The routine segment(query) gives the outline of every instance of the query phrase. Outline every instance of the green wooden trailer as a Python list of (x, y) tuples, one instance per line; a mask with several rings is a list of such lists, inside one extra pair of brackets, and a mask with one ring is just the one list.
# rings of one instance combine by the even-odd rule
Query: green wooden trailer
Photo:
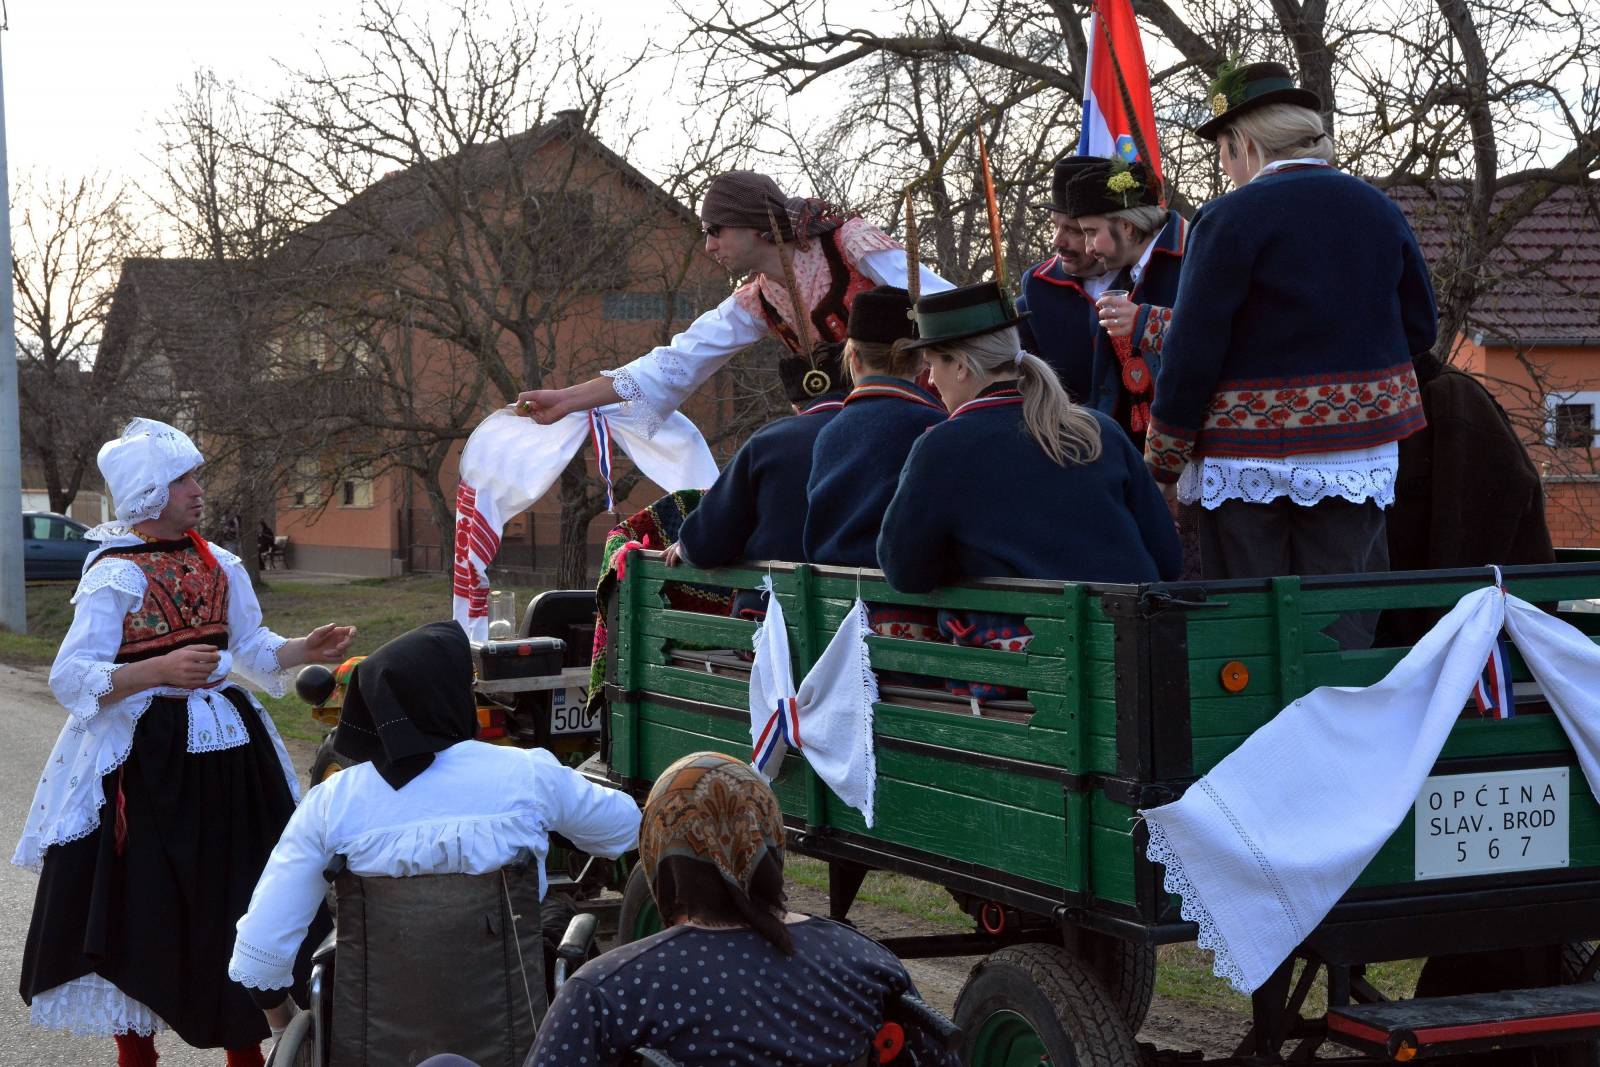
[[(1488, 570), (1146, 585), (1093, 585), (1015, 580), (978, 582), (918, 596), (895, 593), (875, 571), (776, 563), (707, 571), (666, 567), (655, 552), (633, 556), (609, 610), (611, 639), (603, 756), (608, 779), (642, 798), (654, 777), (677, 757), (702, 749), (749, 753), (748, 672), (737, 652), (751, 649), (753, 623), (668, 609), (662, 587), (672, 581), (754, 589), (769, 575), (784, 609), (798, 679), (814, 662), (858, 595), (870, 602), (1022, 614), (1035, 637), (1023, 653), (876, 637), (867, 639), (875, 670), (996, 683), (1027, 690), (1027, 701), (971, 703), (929, 688), (884, 686), (874, 722), (878, 780), (874, 828), (834, 796), (801, 758), (790, 756), (776, 782), (793, 850), (828, 862), (833, 914), (845, 917), (865, 872), (898, 871), (946, 887), (974, 920), (971, 932), (891, 941), (902, 957), (983, 955), (956, 1004), (971, 1065), (1160, 1062), (1162, 1054), (1134, 1045), (1153, 990), (1156, 945), (1196, 938), (1145, 852), (1137, 810), (1171, 801), (1289, 702), (1319, 685), (1371, 685), (1404, 656), (1405, 648), (1344, 652), (1321, 631), (1343, 612), (1447, 608), (1491, 579)], [(1600, 1015), (1571, 1000), (1597, 990), (1587, 942), (1600, 938), (1600, 814), (1564, 733), (1513, 656), (1519, 714), (1508, 720), (1485, 720), (1464, 709), (1432, 774), (1475, 783), (1518, 771), (1567, 769), (1564, 819), (1538, 830), (1537, 855), (1550, 865), (1530, 868), (1503, 842), (1494, 856), (1464, 856), (1461, 875), (1418, 853), (1418, 830), (1409, 816), (1325, 922), (1254, 998), (1254, 1024), (1231, 1062), (1269, 1063), (1311, 1058), (1336, 1042), (1381, 1062), (1522, 1045), (1559, 1046), (1560, 1062), (1588, 1063)], [(1386, 1005), (1362, 975), (1373, 961), (1521, 949), (1544, 985), (1570, 984), (1555, 1005), (1515, 1012), (1470, 996)], [(1600, 596), (1600, 562), (1504, 569), (1508, 590), (1551, 607)], [(624, 907), (625, 937), (653, 923), (642, 882)], [(1301, 1017), (1315, 974), (1326, 974), (1331, 1008), (1327, 1016)], [(1587, 633), (1600, 633), (1600, 615), (1562, 610)], [(1453, 1027), (1428, 1026), (1446, 1007)]]

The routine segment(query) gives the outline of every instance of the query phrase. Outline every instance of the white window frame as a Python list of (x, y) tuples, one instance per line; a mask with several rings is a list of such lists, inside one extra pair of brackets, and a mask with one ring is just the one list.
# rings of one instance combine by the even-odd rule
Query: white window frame
[(1589, 447), (1597, 447), (1595, 438), (1600, 438), (1600, 390), (1582, 390), (1569, 392), (1547, 394), (1545, 401), (1545, 409), (1544, 444), (1551, 447), (1573, 448), (1578, 446), (1561, 444), (1556, 438), (1556, 411), (1559, 406), (1588, 404), (1593, 412), (1591, 424), (1594, 428)]

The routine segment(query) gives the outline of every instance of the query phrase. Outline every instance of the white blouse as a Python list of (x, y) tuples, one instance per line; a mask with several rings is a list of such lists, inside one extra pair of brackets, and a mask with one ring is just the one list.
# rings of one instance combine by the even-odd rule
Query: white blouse
[[(662, 422), (735, 354), (762, 339), (769, 331), (768, 323), (741, 306), (736, 293), (698, 317), (666, 345), (658, 347), (618, 369), (603, 371), (623, 400), (637, 404), (642, 411), (637, 413), (647, 435), (653, 435)], [(899, 249), (885, 249), (865, 253), (857, 264), (861, 272), (879, 285), (906, 286), (906, 253)], [(920, 269), (920, 284), (923, 295), (948, 290), (953, 286), (923, 265)]]
[[(100, 552), (92, 555), (73, 597), (75, 616), (51, 669), (49, 685), (69, 714), (39, 781), (13, 863), (38, 871), (47, 848), (86, 836), (98, 826), (103, 794), (98, 781), (127, 758), (137, 723), (156, 696), (168, 696), (187, 701), (190, 753), (213, 751), (245, 745), (249, 739), (235, 707), (218, 687), (194, 690), (162, 686), (139, 691), (108, 702), (126, 616), (142, 605), (147, 585), (144, 573), (131, 561), (116, 556), (94, 563)], [(240, 557), (212, 543), (210, 549), (228, 577), (228, 643), (210, 680), (217, 684), (236, 674), (278, 697), (286, 693), (289, 677), (276, 656), (286, 639), (263, 627), (261, 608)], [(298, 779), (269, 715), (246, 693), (274, 744), (293, 796), (299, 797)], [(130, 534), (105, 541), (104, 548), (140, 544), (140, 539)]]
[(550, 831), (559, 832), (581, 850), (612, 859), (636, 845), (641, 811), (627, 793), (593, 784), (543, 749), (526, 750), (466, 740), (438, 753), (429, 767), (399, 791), (391, 788), (369, 762), (350, 768), (313, 787), (290, 820), (255, 889), (248, 911), (238, 922), (236, 945), (229, 966), (229, 978), (255, 989), (280, 989), (292, 984), (292, 964), (327, 888), (322, 874), (335, 855), (343, 855), (352, 874), (367, 876), (407, 876), (440, 873), (484, 874), (501, 868), (526, 847), (537, 856), (541, 897), (545, 888), (544, 860)]

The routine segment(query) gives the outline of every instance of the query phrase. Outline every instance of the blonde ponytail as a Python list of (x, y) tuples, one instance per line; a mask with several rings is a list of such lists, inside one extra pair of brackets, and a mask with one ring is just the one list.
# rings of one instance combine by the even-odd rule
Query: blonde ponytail
[(1023, 396), (1023, 420), (1027, 431), (1053, 461), (1060, 465), (1093, 463), (1101, 456), (1102, 446), (1099, 422), (1091, 414), (1072, 402), (1061, 385), (1053, 368), (1036, 356), (1023, 351), (1018, 359), (1019, 389)]
[(922, 350), (929, 355), (962, 362), (979, 381), (1018, 373), (1018, 389), (1023, 397), (1023, 422), (1028, 433), (1053, 461), (1060, 465), (1092, 463), (1102, 455), (1102, 445), (1099, 421), (1089, 412), (1070, 401), (1053, 368), (1036, 356), (1021, 350), (1019, 332), (1013, 327), (946, 344), (931, 344)]

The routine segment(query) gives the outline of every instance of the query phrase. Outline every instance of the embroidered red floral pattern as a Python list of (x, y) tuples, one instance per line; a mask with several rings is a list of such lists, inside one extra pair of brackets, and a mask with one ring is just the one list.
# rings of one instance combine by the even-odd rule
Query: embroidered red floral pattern
[(101, 557), (125, 559), (139, 567), (147, 580), (144, 602), (124, 619), (123, 640), (116, 659), (120, 662), (156, 655), (179, 646), (208, 638), (217, 638), (219, 646), (227, 646), (228, 579), (222, 566), (206, 569), (197, 552), (191, 548), (167, 552), (140, 552)]

